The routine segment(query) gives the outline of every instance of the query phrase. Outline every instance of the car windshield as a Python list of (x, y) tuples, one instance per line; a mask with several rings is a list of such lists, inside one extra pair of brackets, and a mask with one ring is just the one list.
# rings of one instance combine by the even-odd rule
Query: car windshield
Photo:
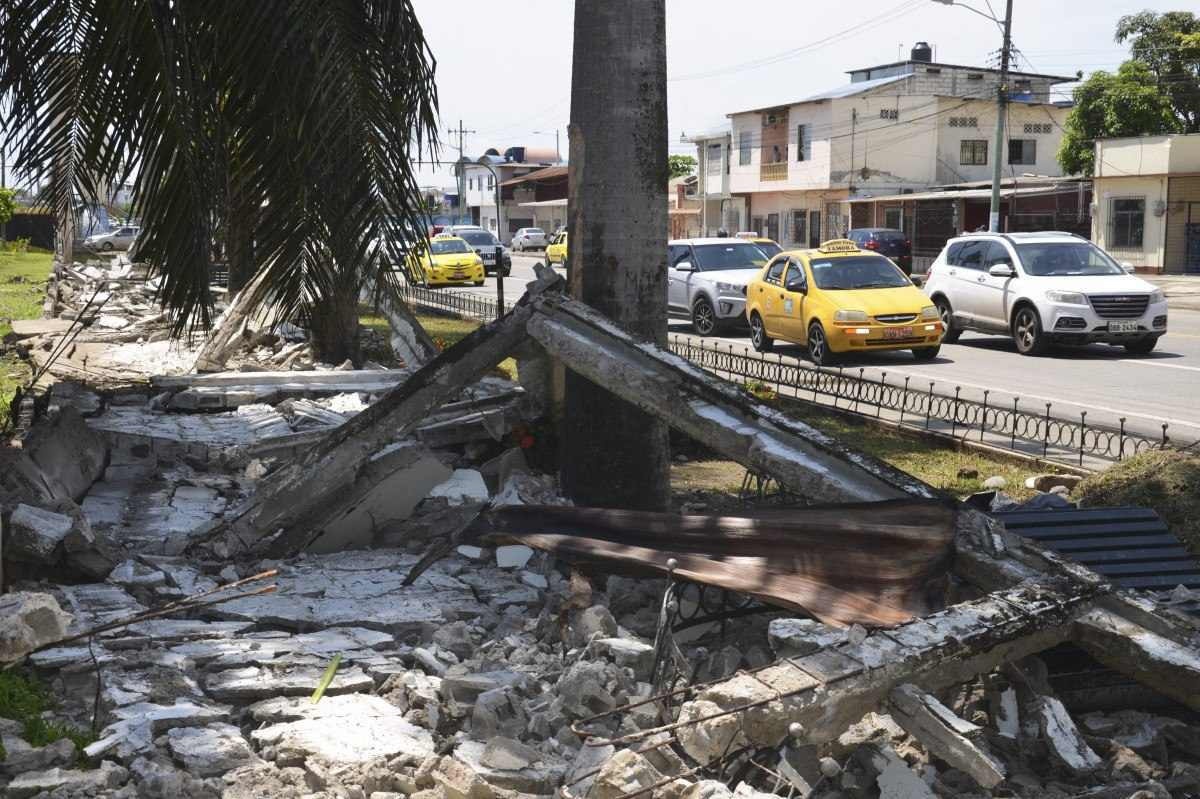
[(1016, 245), (1017, 254), (1026, 273), (1033, 276), (1087, 276), (1124, 274), (1124, 270), (1102, 250), (1088, 241), (1056, 243), (1029, 243)]
[(710, 244), (694, 246), (694, 267), (699, 271), (711, 271), (741, 269), (757, 269), (765, 265), (768, 258), (759, 247), (749, 243), (728, 243), (724, 244)]
[(911, 282), (886, 258), (879, 256), (867, 256), (865, 257), (846, 257), (811, 261), (810, 265), (816, 286), (824, 290), (845, 290), (912, 286)]
[(464, 240), (458, 239), (447, 239), (445, 240), (435, 240), (430, 243), (430, 247), (432, 255), (441, 255), (472, 252)]
[(493, 246), (498, 243), (494, 236), (490, 233), (481, 231), (469, 232), (466, 231), (459, 234), (461, 238), (471, 245), (484, 246)]
[(764, 254), (769, 259), (773, 257), (782, 251), (782, 247), (776, 243), (772, 242), (756, 242), (755, 246), (757, 246)]

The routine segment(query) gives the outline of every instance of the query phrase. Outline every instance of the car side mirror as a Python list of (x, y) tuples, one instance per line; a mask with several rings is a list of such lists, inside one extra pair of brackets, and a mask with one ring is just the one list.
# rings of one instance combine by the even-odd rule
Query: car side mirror
[(681, 261), (676, 264), (674, 268), (678, 271), (695, 271), (693, 264), (689, 261)]
[(807, 293), (807, 286), (805, 280), (798, 277), (787, 280), (785, 288), (788, 291), (803, 293)]
[(991, 276), (1005, 278), (1014, 276), (1015, 272), (1010, 264), (1003, 262), (992, 265), (988, 271)]
[(909, 280), (914, 286), (918, 288), (922, 287), (925, 281), (925, 277), (922, 275), (909, 275)]
[(1134, 265), (1129, 262), (1122, 262), (1120, 265), (1123, 270), (1127, 273), (1133, 273), (1136, 271)]

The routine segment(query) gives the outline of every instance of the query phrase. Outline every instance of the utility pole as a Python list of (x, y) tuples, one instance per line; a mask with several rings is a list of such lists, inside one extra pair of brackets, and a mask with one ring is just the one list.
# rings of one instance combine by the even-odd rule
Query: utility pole
[(1000, 200), (1001, 178), (1007, 102), (1007, 88), (1008, 72), (1011, 44), (1012, 0), (1007, 0), (1005, 17), (1003, 24), (1003, 39), (999, 80), (997, 92), (997, 117), (995, 130), (989, 227), (990, 232), (1000, 232)]
[(462, 212), (466, 205), (466, 182), (465, 169), (463, 161), (464, 157), (464, 151), (463, 136), (466, 134), (473, 134), (477, 132), (473, 130), (465, 130), (463, 127), (463, 122), (460, 118), (457, 129), (449, 129), (448, 134), (458, 134), (458, 143), (457, 148), (459, 157), (457, 162), (458, 166), (459, 212), (460, 222)]

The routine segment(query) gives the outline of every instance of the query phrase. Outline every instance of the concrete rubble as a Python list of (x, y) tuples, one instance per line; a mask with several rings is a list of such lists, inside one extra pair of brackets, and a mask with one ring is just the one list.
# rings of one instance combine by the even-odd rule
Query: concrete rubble
[[(0, 595), (0, 659), (44, 685), (56, 701), (46, 721), (90, 734), (39, 745), (28, 725), (0, 717), (0, 793), (15, 797), (336, 797), (444, 799), (626, 799), (635, 795), (661, 799), (866, 799), (876, 797), (1183, 797), (1200, 792), (1200, 633), (1194, 619), (1166, 604), (1115, 591), (1095, 575), (1013, 536), (975, 512), (959, 512), (936, 611), (886, 628), (832, 627), (769, 604), (751, 608), (729, 592), (712, 619), (712, 601), (681, 590), (663, 599), (672, 578), (617, 572), (602, 560), (586, 564), (504, 536), (470, 537), (475, 520), (504, 506), (565, 507), (553, 476), (531, 468), (509, 434), (544, 408), (536, 388), (478, 374), (522, 338), (509, 324), (466, 356), (422, 369), (305, 369), (302, 330), (240, 328), (214, 358), (230, 371), (189, 375), (200, 341), (165, 371), (146, 348), (169, 342), (143, 273), (122, 260), (61, 269), (49, 292), (47, 324), (18, 327), (24, 346), (46, 358), (74, 320), (92, 321), (54, 373), (79, 387), (48, 391), (0, 484), (5, 593)], [(648, 346), (626, 355), (627, 342), (584, 307), (534, 291), (516, 316), (547, 349), (585, 360), (594, 379), (624, 373), (631, 400), (708, 439), (726, 457), (794, 476), (818, 500), (937, 500), (932, 489), (713, 383)], [(1054, 660), (1066, 656), (1153, 688), (1154, 705), (1132, 700), (1084, 710), (1057, 681)], [(79, 353), (85, 343), (104, 353), (99, 371)], [(156, 374), (142, 378), (126, 363), (144, 358)], [(296, 498), (324, 479), (319, 498)], [(288, 503), (318, 511), (302, 521)], [(182, 611), (151, 616), (170, 602)]]

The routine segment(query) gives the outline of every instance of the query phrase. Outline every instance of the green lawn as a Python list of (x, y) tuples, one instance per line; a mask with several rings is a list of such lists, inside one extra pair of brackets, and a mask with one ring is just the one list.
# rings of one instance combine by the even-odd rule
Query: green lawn
[[(51, 267), (52, 255), (44, 250), (18, 254), (0, 251), (0, 338), (11, 332), (13, 320), (40, 318), (46, 282)], [(9, 402), (18, 385), (27, 380), (30, 374), (27, 364), (12, 354), (0, 353), (0, 429), (7, 424)]]
[[(479, 327), (482, 323), (471, 320), (417, 311), (414, 315), (440, 348), (445, 349), (455, 344)], [(388, 322), (383, 317), (373, 314), (370, 308), (360, 307), (360, 325), (387, 335), (391, 334)], [(510, 378), (515, 380), (517, 372), (515, 359), (509, 358), (499, 364), (498, 369), (503, 372)], [(367, 357), (379, 360), (373, 353), (367, 353)]]

